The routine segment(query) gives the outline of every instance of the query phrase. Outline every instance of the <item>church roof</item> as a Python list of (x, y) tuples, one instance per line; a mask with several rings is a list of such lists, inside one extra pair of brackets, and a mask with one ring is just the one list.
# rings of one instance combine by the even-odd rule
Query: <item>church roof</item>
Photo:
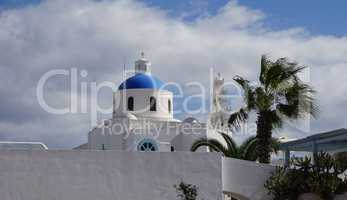
[(118, 89), (120, 90), (127, 89), (161, 89), (161, 88), (164, 84), (162, 81), (155, 77), (149, 74), (145, 73), (138, 73), (124, 81), (119, 87)]
[(42, 143), (36, 142), (14, 142), (4, 141), (0, 141), (0, 151), (3, 150), (46, 150), (48, 149), (46, 145)]
[(280, 144), (280, 149), (283, 150), (289, 149), (291, 151), (314, 151), (313, 146), (316, 145), (317, 149), (317, 151), (323, 151), (327, 152), (336, 151), (334, 152), (342, 151), (346, 151), (347, 149), (347, 129), (341, 128), (343, 129), (339, 129), (326, 132), (313, 135), (309, 136), (308, 137), (296, 140), (287, 142)]

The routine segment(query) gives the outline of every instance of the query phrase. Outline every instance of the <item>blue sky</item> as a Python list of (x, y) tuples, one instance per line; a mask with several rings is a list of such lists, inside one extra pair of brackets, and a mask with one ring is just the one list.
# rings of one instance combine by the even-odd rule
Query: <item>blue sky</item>
[[(294, 27), (302, 27), (312, 35), (328, 35), (343, 36), (347, 34), (347, 0), (335, 0), (331, 1), (323, 0), (292, 0), (288, 1), (268, 0), (261, 1), (255, 0), (240, 0), (238, 4), (254, 9), (258, 9), (265, 13), (267, 17), (264, 23), (265, 27), (274, 30), (279, 30)], [(188, 1), (176, 0), (140, 0), (149, 5), (161, 8), (168, 11), (169, 15), (173, 17), (180, 17), (184, 16), (183, 20), (189, 21), (193, 20), (197, 17), (206, 14), (213, 15), (217, 13), (219, 9), (225, 5), (229, 0), (192, 0)], [(0, 8), (5, 9), (22, 7), (39, 3), (42, 0), (0, 0)], [(190, 15), (186, 16), (183, 14), (190, 13)]]

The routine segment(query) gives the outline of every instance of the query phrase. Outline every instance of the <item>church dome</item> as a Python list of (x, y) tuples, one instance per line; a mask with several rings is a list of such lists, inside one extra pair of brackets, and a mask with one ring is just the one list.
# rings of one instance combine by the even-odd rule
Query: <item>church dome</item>
[(118, 89), (120, 90), (129, 89), (160, 89), (164, 84), (162, 81), (155, 77), (149, 74), (145, 73), (138, 73), (124, 81), (119, 87)]

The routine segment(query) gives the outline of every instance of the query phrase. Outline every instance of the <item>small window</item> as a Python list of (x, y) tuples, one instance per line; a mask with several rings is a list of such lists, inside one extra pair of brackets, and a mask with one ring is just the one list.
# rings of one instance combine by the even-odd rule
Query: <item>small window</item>
[(150, 97), (150, 111), (156, 111), (157, 110), (156, 105), (156, 98), (154, 97)]
[(129, 97), (128, 100), (128, 105), (127, 103), (128, 109), (128, 111), (133, 111), (134, 109), (134, 98), (133, 97)]
[(168, 111), (170, 114), (172, 109), (171, 108), (171, 100), (169, 98), (168, 103)]
[(146, 152), (153, 151), (158, 151), (158, 147), (156, 142), (154, 140), (150, 139), (145, 139), (143, 140), (139, 143), (137, 147), (137, 151), (142, 151)]

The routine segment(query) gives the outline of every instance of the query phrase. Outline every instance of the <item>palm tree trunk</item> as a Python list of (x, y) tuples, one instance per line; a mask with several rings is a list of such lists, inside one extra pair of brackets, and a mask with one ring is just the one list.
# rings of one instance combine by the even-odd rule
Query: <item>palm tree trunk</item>
[(256, 135), (257, 140), (256, 153), (258, 159), (260, 163), (270, 163), (271, 159), (270, 155), (271, 151), (271, 146), (270, 148), (271, 143), (272, 131), (272, 126), (270, 117), (270, 113), (267, 111), (261, 111), (258, 113), (257, 122), (257, 137)]

